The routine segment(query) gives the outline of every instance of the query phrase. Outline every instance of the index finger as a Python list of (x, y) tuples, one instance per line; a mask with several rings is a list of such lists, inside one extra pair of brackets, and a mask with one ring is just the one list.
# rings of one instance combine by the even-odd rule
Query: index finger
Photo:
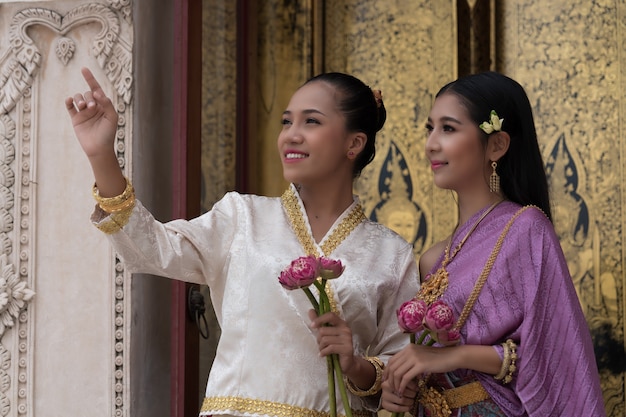
[(100, 85), (96, 79), (93, 74), (88, 68), (84, 67), (81, 70), (82, 75), (89, 87), (92, 92), (94, 92), (102, 89)]

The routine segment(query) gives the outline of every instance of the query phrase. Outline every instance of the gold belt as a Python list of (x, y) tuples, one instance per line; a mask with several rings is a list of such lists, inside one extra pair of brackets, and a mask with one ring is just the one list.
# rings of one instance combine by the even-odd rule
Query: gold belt
[(479, 381), (475, 381), (462, 386), (449, 389), (439, 390), (431, 386), (427, 386), (425, 380), (421, 380), (418, 385), (418, 389), (417, 402), (425, 407), (430, 413), (432, 417), (447, 417), (451, 415), (451, 410), (463, 407), (489, 399), (490, 397), (488, 393)]

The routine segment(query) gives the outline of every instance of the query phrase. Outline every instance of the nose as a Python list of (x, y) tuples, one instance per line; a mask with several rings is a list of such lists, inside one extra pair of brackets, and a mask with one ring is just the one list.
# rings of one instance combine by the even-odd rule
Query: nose
[(277, 144), (280, 150), (282, 146), (292, 144), (299, 144), (303, 142), (303, 138), (301, 134), (298, 130), (294, 125), (283, 125), (282, 129), (279, 134), (277, 140)]
[(285, 126), (281, 134), (284, 136), (284, 140), (289, 143), (302, 143), (303, 139), (302, 133), (295, 124), (290, 124), (292, 125)]
[(438, 135), (437, 135), (435, 130), (433, 129), (427, 133), (427, 136), (425, 146), (426, 153), (431, 153), (436, 151), (439, 150), (440, 144), (439, 145)]

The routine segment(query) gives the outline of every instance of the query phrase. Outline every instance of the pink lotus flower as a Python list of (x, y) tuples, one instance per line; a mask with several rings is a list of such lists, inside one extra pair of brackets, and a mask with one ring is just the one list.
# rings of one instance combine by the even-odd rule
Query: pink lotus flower
[(436, 340), (436, 342), (443, 346), (453, 346), (458, 344), (460, 340), (460, 332), (454, 329), (449, 331), (444, 330), (440, 331), (435, 334), (431, 334), (431, 337)]
[(340, 260), (336, 260), (324, 257), (319, 257), (320, 271), (320, 276), (324, 279), (333, 279), (337, 278), (341, 276), (345, 268), (342, 264)]
[(450, 330), (453, 326), (455, 321), (454, 314), (449, 306), (441, 300), (438, 300), (431, 304), (427, 311), (424, 321), (425, 327), (433, 333)]
[(416, 333), (424, 329), (424, 320), (428, 307), (425, 301), (415, 298), (408, 301), (404, 302), (396, 312), (400, 328), (406, 333)]
[(304, 257), (300, 257), (291, 262), (290, 266), (286, 268), (280, 273), (279, 280), (280, 284), (286, 289), (290, 290), (309, 287), (316, 279), (319, 275), (320, 271), (319, 263), (317, 258), (312, 256), (306, 256)]

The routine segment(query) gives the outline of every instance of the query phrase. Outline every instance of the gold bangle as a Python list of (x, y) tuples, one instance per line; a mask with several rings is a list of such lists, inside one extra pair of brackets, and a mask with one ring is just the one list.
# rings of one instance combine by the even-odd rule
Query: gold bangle
[(135, 199), (134, 189), (129, 179), (125, 178), (126, 182), (126, 186), (124, 190), (120, 195), (112, 197), (102, 197), (99, 195), (99, 191), (96, 184), (93, 185), (92, 192), (93, 196), (102, 210), (108, 213), (117, 213), (128, 209), (134, 207)]
[(350, 392), (357, 396), (362, 397), (368, 396), (376, 394), (381, 390), (382, 382), (382, 378), (384, 367), (384, 363), (377, 357), (369, 357), (367, 356), (363, 358), (374, 366), (376, 373), (375, 380), (372, 386), (367, 390), (363, 390), (359, 388), (352, 383), (349, 378), (345, 377), (346, 386)]
[(100, 208), (104, 211), (110, 214), (114, 213), (118, 213), (133, 208), (135, 204), (135, 199), (134, 195), (131, 195), (130, 198), (116, 206), (106, 206), (100, 205)]
[(99, 205), (107, 207), (119, 205), (127, 200), (132, 196), (134, 196), (134, 189), (129, 179), (125, 177), (126, 185), (125, 189), (120, 195), (112, 197), (101, 197), (96, 183), (92, 186), (92, 195)]
[(502, 366), (500, 372), (493, 377), (497, 380), (501, 380), (503, 384), (507, 384), (511, 382), (513, 378), (513, 375), (516, 370), (517, 350), (517, 346), (512, 339), (508, 339), (506, 342), (502, 343), (503, 351), (503, 357)]

